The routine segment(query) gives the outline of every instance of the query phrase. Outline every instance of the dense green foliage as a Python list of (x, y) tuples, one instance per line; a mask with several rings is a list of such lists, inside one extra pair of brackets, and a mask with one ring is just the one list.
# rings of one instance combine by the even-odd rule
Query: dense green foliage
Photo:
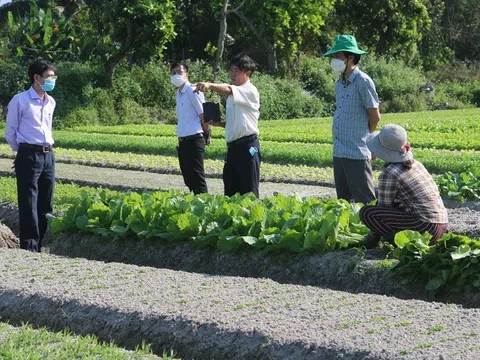
[(460, 293), (476, 291), (480, 288), (480, 241), (463, 236), (450, 233), (444, 235), (435, 246), (429, 246), (430, 237), (428, 233), (421, 235), (416, 232), (407, 230), (396, 234), (395, 241), (397, 247), (392, 254), (401, 262), (392, 269), (394, 275), (398, 276), (404, 284), (419, 284), (432, 294), (444, 292), (456, 292)]
[(459, 174), (449, 171), (437, 177), (436, 179), (441, 195), (450, 199), (454, 199), (462, 201), (469, 200), (480, 200), (480, 171), (477, 167), (471, 170), (473, 171), (463, 172)]
[[(331, 116), (334, 108), (334, 83), (336, 76), (330, 69), (329, 60), (319, 57), (331, 43), (334, 33), (355, 33), (361, 47), (370, 52), (360, 60), (360, 67), (372, 77), (377, 86), (383, 112), (402, 112), (441, 108), (462, 108), (480, 105), (479, 66), (471, 61), (480, 55), (480, 41), (476, 40), (480, 31), (480, 8), (475, 0), (412, 0), (350, 1), (312, 0), (300, 2), (263, 0), (252, 3), (247, 1), (224, 0), (228, 35), (225, 40), (224, 60), (233, 54), (246, 51), (259, 63), (259, 71), (252, 77), (261, 94), (261, 119), (285, 119), (303, 117)], [(184, 2), (150, 0), (130, 1), (109, 0), (105, 1), (14, 0), (0, 8), (0, 118), (4, 117), (5, 107), (13, 95), (29, 86), (24, 73), (30, 61), (39, 56), (53, 59), (58, 66), (59, 82), (53, 95), (60, 100), (55, 115), (57, 129), (83, 124), (99, 124), (108, 125), (162, 121), (175, 122), (173, 89), (168, 78), (168, 63), (176, 59), (193, 59), (192, 81), (206, 80), (229, 81), (225, 70), (214, 74), (212, 68), (218, 45), (218, 23), (223, 4), (207, 0)], [(367, 9), (382, 9), (374, 13)], [(218, 101), (217, 96), (206, 95)]]
[[(174, 88), (170, 82), (168, 65), (163, 60), (140, 65), (128, 65), (123, 63), (117, 67), (115, 76), (109, 89), (103, 86), (104, 71), (102, 66), (92, 62), (84, 63), (60, 62), (56, 64), (58, 79), (55, 90), (51, 93), (57, 102), (54, 127), (58, 129), (82, 125), (99, 125), (144, 124), (161, 122), (176, 123)], [(421, 111), (438, 107), (455, 108), (471, 107), (480, 104), (480, 81), (474, 77), (474, 70), (462, 69), (458, 73), (460, 79), (453, 79), (437, 74), (428, 75), (439, 79), (433, 92), (425, 94), (418, 88), (427, 81), (420, 70), (406, 66), (403, 61), (367, 56), (360, 62), (360, 68), (366, 72), (374, 79), (381, 102), (381, 112), (404, 112)], [(260, 120), (302, 118), (331, 116), (335, 107), (335, 81), (338, 77), (331, 71), (328, 59), (303, 56), (300, 60), (296, 76), (290, 75), (284, 78), (276, 77), (260, 72), (254, 74), (252, 80), (259, 90), (261, 101)], [(0, 60), (0, 65), (6, 76), (0, 76), (0, 118), (4, 118), (6, 105), (15, 94), (28, 88), (27, 67), (18, 63)], [(190, 76), (191, 82), (211, 80), (214, 76), (208, 63), (204, 61), (195, 61), (190, 64)], [(227, 72), (222, 69), (217, 77), (217, 81), (228, 82)], [(218, 96), (208, 93), (207, 99), (222, 102)], [(441, 71), (451, 71), (447, 68)]]
[(281, 250), (288, 250), (296, 252), (309, 251), (328, 251), (345, 248), (359, 243), (368, 230), (359, 220), (358, 208), (343, 200), (332, 200), (324, 201), (312, 198), (301, 199), (293, 196), (276, 195), (259, 201), (253, 194), (229, 197), (204, 194), (197, 196), (191, 194), (185, 195), (177, 191), (162, 192), (130, 193), (110, 197), (104, 192), (99, 192), (93, 197), (84, 191), (63, 217), (54, 218), (51, 224), (53, 233), (71, 230), (89, 231), (110, 238), (116, 238), (131, 235), (149, 238), (164, 238), (172, 241), (189, 240), (200, 246), (217, 246), (220, 250), (233, 251), (248, 245), (254, 248), (268, 251)]

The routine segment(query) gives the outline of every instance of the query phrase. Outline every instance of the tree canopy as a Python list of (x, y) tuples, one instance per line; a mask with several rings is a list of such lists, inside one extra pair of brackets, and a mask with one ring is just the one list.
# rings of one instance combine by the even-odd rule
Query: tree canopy
[(141, 63), (164, 57), (168, 60), (201, 59), (216, 62), (234, 53), (245, 52), (251, 53), (262, 68), (272, 73), (288, 73), (301, 54), (321, 54), (331, 42), (334, 35), (340, 33), (355, 34), (361, 47), (372, 53), (392, 58), (400, 58), (412, 65), (419, 65), (428, 70), (455, 59), (470, 61), (477, 59), (480, 54), (480, 7), (477, 0), (307, 0), (301, 1), (279, 0), (77, 0), (15, 0), (0, 7), (0, 58), (27, 61), (39, 56), (59, 60), (95, 61), (105, 67), (105, 85), (110, 85), (117, 65), (126, 58), (130, 63)]

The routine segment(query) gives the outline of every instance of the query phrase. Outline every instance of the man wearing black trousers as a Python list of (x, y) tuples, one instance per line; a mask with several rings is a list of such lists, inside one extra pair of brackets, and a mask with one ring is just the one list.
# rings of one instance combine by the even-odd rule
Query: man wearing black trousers
[(207, 193), (208, 190), (205, 178), (204, 167), (204, 156), (206, 141), (203, 133), (208, 130), (209, 124), (204, 124), (203, 117), (203, 112), (204, 94), (194, 93), (193, 89), (188, 80), (188, 66), (182, 62), (178, 62), (171, 65), (171, 81), (173, 85), (177, 87), (176, 96), (176, 109), (178, 121), (177, 126), (177, 134), (179, 142), (178, 149), (178, 155), (181, 172), (183, 176), (185, 184), (194, 194)]
[(258, 123), (260, 103), (258, 89), (249, 81), (257, 65), (249, 56), (243, 54), (233, 57), (230, 61), (230, 76), (232, 84), (198, 83), (195, 91), (203, 91), (210, 89), (222, 95), (227, 96), (226, 107), (226, 122), (215, 123), (210, 121), (210, 125), (225, 127), (225, 136), (227, 143), (227, 156), (223, 172), (223, 178), (226, 196), (231, 196), (237, 193), (244, 194), (252, 191), (259, 198), (259, 177), (261, 157), (258, 137), (259, 133)]
[(28, 90), (14, 96), (8, 106), (5, 137), (12, 150), (17, 152), (14, 164), (17, 182), (20, 229), (20, 248), (35, 252), (41, 252), (42, 242), (47, 229), (47, 222), (46, 215), (53, 211), (53, 199), (55, 179), (55, 157), (53, 152), (52, 121), (56, 101), (46, 93), (54, 89), (56, 78), (55, 69), (49, 61), (43, 60), (37, 60), (27, 70), (32, 85)]

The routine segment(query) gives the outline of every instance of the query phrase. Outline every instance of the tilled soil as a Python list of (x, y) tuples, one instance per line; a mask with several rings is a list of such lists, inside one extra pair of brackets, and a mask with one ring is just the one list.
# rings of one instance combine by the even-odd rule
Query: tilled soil
[(78, 333), (95, 333), (104, 339), (114, 339), (120, 344), (132, 347), (144, 340), (153, 344), (154, 352), (161, 353), (162, 349), (172, 347), (187, 359), (463, 359), (479, 359), (480, 311), (476, 309), (464, 309), (458, 306), (366, 294), (354, 294), (308, 286), (278, 284), (271, 280), (206, 275), (112, 263), (63, 258), (46, 254), (34, 254), (19, 250), (0, 250), (0, 316), (17, 323), (23, 321), (58, 329), (67, 327)]

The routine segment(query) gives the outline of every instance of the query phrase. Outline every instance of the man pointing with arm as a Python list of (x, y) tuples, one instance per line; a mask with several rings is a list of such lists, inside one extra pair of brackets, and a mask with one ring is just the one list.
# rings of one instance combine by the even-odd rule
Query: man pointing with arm
[(258, 123), (260, 103), (258, 89), (249, 81), (256, 67), (255, 63), (248, 55), (238, 55), (231, 59), (229, 72), (232, 84), (218, 84), (203, 82), (197, 84), (196, 91), (204, 91), (209, 89), (221, 95), (227, 96), (226, 107), (226, 122), (210, 123), (214, 126), (225, 127), (225, 136), (227, 143), (227, 155), (223, 173), (223, 178), (226, 196), (231, 196), (237, 193), (244, 194), (252, 191), (259, 198), (259, 175), (261, 158), (260, 147), (258, 136), (259, 132)]

